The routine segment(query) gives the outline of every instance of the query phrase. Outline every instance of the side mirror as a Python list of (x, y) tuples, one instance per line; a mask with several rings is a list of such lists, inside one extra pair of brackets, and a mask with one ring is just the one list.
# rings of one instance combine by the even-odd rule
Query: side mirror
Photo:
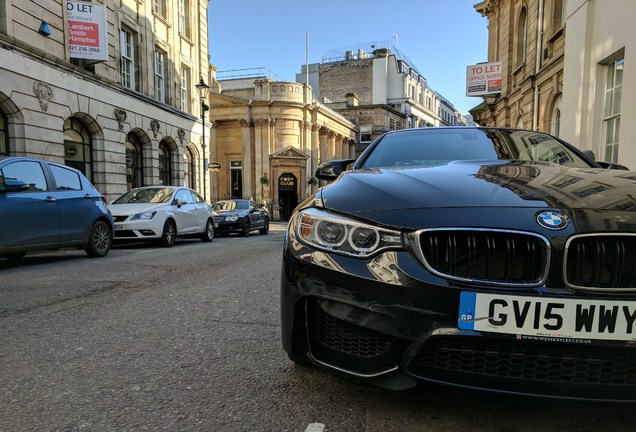
[(176, 203), (178, 207), (180, 207), (188, 203), (186, 202), (188, 201), (181, 199), (177, 199)]
[(593, 161), (596, 161), (595, 155), (593, 151), (591, 150), (585, 150), (584, 149), (583, 154), (589, 158)]
[(320, 180), (331, 181), (335, 180), (342, 172), (346, 171), (351, 163), (355, 162), (355, 159), (343, 159), (341, 160), (335, 160), (326, 162), (322, 164), (316, 169), (315, 176), (317, 178)]
[(4, 188), (0, 188), (0, 193), (5, 192), (3, 193), (10, 192), (19, 192), (29, 190), (30, 186), (28, 183), (15, 179), (9, 179), (5, 178), (4, 184)]

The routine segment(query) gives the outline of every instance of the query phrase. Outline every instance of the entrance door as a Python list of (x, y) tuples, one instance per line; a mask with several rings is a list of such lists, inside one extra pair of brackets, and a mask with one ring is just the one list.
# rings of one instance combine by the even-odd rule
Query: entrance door
[(296, 176), (290, 173), (283, 173), (278, 180), (278, 195), (280, 211), (279, 212), (281, 220), (288, 221), (293, 211), (298, 204), (297, 181)]

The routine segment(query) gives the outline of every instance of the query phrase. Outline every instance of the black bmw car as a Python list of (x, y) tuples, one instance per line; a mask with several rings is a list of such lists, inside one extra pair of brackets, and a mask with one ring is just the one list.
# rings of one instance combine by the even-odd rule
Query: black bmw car
[(281, 282), (282, 346), (293, 361), (317, 365), (389, 388), (406, 389), (421, 380), (466, 387), (521, 394), (604, 400), (636, 400), (636, 172), (605, 169), (575, 148), (547, 134), (523, 130), (462, 127), (458, 128), (426, 128), (389, 132), (373, 142), (357, 160), (332, 161), (319, 166), (315, 177), (332, 182), (298, 206), (290, 220), (284, 246)]

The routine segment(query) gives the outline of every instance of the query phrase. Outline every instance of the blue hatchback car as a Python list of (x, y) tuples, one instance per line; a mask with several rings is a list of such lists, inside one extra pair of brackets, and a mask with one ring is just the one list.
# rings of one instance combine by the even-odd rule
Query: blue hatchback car
[(70, 167), (43, 160), (28, 158), (8, 158), (0, 161), (0, 257), (19, 259), (29, 251), (57, 249), (71, 247), (82, 248), (90, 257), (104, 257), (111, 248), (114, 229), (112, 216), (105, 199), (81, 172)]

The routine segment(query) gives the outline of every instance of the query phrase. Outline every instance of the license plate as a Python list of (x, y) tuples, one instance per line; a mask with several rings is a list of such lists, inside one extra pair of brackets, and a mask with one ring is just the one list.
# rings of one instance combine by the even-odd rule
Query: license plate
[(115, 226), (115, 230), (124, 230), (124, 225), (120, 224), (116, 224)]
[(636, 341), (636, 301), (623, 301), (568, 299), (466, 292), (461, 292), (458, 325), (460, 329), (510, 334), (533, 337), (539, 340), (546, 338), (613, 340)]

